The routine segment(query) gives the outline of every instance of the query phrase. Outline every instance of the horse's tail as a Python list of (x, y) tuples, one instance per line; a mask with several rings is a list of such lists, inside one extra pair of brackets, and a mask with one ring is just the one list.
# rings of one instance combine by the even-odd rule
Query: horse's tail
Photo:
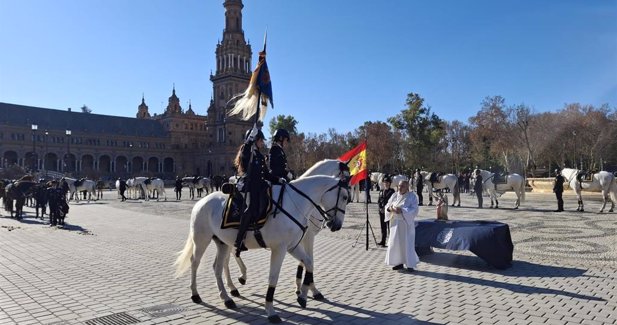
[(521, 203), (523, 203), (525, 200), (526, 184), (526, 180), (524, 176), (523, 175), (522, 180), (520, 186), (521, 193), (520, 202)]
[(174, 264), (176, 267), (175, 278), (179, 277), (183, 274), (190, 268), (195, 244), (193, 239), (194, 233), (192, 227), (189, 233), (187, 240), (184, 247), (182, 251), (178, 252), (178, 256)]

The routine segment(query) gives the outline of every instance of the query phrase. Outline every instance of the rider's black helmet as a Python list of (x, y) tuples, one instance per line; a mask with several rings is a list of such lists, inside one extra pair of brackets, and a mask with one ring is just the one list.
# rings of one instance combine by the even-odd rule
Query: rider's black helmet
[(557, 174), (560, 173), (560, 169), (556, 169), (553, 171)]
[[(253, 140), (256, 141), (260, 139), (266, 140), (265, 139), (265, 137), (262, 131), (260, 130), (258, 130), (258, 132), (256, 136)], [(248, 139), (249, 136), (252, 130), (253, 129), (250, 129), (245, 132), (245, 139)]]
[(383, 178), (383, 182), (387, 182), (391, 183), (392, 182), (392, 178), (388, 175)]
[(290, 141), (290, 135), (289, 133), (286, 129), (278, 128), (273, 135), (274, 142), (275, 141), (283, 141), (283, 139), (288, 139), (286, 140)]

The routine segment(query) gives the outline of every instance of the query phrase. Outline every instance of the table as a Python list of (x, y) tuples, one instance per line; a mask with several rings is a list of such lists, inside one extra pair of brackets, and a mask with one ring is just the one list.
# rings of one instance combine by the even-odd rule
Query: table
[(505, 269), (511, 266), (513, 251), (513, 245), (508, 224), (494, 221), (459, 221), (451, 220), (447, 221), (427, 220), (416, 221), (416, 250), (420, 256), (430, 252), (432, 247), (451, 250), (468, 250), (484, 260), (489, 264), (499, 269)]

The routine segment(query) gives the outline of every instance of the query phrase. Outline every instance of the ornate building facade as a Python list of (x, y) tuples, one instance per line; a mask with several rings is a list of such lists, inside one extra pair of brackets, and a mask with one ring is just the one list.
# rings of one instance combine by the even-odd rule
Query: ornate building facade
[(251, 127), (250, 122), (227, 116), (230, 107), (227, 101), (246, 88), (250, 79), (252, 54), (251, 46), (246, 42), (242, 25), (242, 13), (243, 5), (241, 0), (225, 0), (225, 27), (222, 40), (216, 46), (216, 73), (209, 75), (213, 87), (212, 98), (205, 115), (196, 114), (190, 103), (186, 111), (182, 108), (174, 86), (165, 111), (161, 114), (151, 115), (144, 97), (137, 109), (136, 118), (121, 117), (35, 107), (0, 102), (0, 169), (16, 165), (28, 170), (52, 171), (77, 176), (101, 177), (156, 176), (168, 179), (178, 175), (230, 175), (234, 174), (233, 161), (238, 148), (242, 143), (245, 131)]

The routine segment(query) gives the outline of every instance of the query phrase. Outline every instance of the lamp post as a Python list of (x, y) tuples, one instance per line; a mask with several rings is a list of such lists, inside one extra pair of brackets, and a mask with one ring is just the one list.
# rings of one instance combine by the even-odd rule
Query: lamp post
[(66, 168), (69, 173), (71, 172), (70, 159), (70, 143), (72, 131), (68, 129), (65, 132), (65, 133), (67, 137), (67, 145), (66, 164)]
[(47, 172), (48, 168), (47, 169), (48, 161), (47, 163), (48, 149), (48, 134), (49, 134), (48, 130), (45, 130), (45, 151), (43, 163), (44, 163), (43, 167), (45, 168), (45, 176), (47, 176)]
[(576, 135), (576, 131), (574, 130), (573, 129), (572, 134), (574, 138), (574, 164), (575, 164), (574, 168), (576, 169), (578, 168), (577, 163), (577, 146)]
[[(32, 162), (31, 167), (33, 171), (35, 170), (35, 164), (39, 165), (38, 164), (36, 157), (35, 135), (36, 130), (37, 132), (38, 126), (37, 124), (33, 124), (31, 125), (32, 135), (32, 139), (33, 151), (32, 158), (31, 156)], [(36, 169), (38, 169), (38, 165), (37, 167)]]
[(134, 174), (132, 172), (133, 168), (133, 161), (132, 163), (133, 156), (133, 152), (132, 150), (133, 146), (133, 142), (129, 143), (130, 159), (130, 161), (127, 161), (127, 170), (131, 176), (132, 175)]

